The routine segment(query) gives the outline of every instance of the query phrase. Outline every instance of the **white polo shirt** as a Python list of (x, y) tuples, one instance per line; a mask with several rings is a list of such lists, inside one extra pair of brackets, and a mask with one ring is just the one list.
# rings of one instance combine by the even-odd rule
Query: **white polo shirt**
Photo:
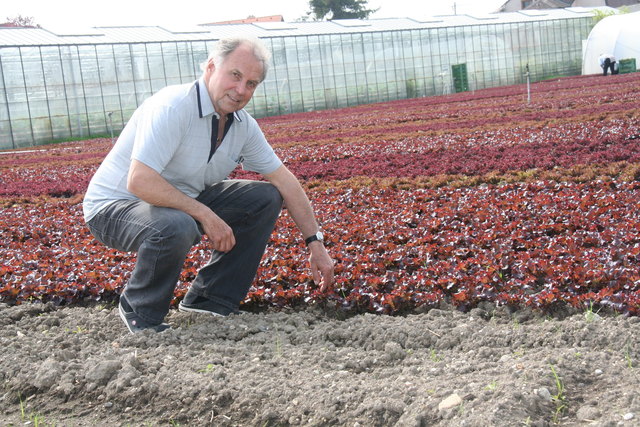
[(217, 129), (212, 129), (212, 116), (217, 115), (202, 79), (194, 83), (166, 87), (148, 99), (136, 110), (119, 137), (115, 145), (103, 161), (90, 182), (84, 198), (83, 207), (85, 221), (88, 221), (107, 205), (117, 200), (138, 198), (127, 190), (127, 177), (132, 159), (138, 160), (156, 171), (179, 190), (194, 199), (208, 186), (223, 180), (241, 163), (244, 169), (263, 174), (274, 172), (282, 163), (266, 140), (256, 121), (244, 109), (233, 113), (233, 121), (221, 144), (210, 159), (212, 131), (217, 135)]

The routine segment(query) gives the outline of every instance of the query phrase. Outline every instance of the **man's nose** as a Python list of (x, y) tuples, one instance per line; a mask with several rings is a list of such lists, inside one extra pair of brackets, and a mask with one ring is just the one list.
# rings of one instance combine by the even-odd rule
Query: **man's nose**
[(236, 91), (238, 94), (239, 95), (245, 95), (245, 93), (247, 90), (247, 82), (243, 81), (240, 81), (236, 86)]

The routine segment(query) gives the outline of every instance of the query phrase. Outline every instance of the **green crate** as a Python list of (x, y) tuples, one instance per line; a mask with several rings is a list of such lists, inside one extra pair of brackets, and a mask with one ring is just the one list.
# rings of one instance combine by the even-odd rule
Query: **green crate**
[(469, 90), (468, 78), (466, 62), (462, 64), (452, 65), (452, 72), (454, 84), (455, 92), (461, 92)]
[(627, 59), (621, 59), (619, 62), (619, 73), (621, 74), (625, 73), (629, 73), (637, 71), (636, 66), (636, 59), (634, 58), (629, 58)]

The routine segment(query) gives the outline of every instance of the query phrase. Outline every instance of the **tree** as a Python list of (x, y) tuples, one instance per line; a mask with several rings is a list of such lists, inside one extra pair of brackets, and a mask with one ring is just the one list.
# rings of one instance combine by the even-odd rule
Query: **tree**
[(36, 24), (33, 17), (29, 17), (18, 15), (14, 17), (6, 17), (7, 22), (3, 26), (14, 27), (38, 28), (40, 28), (40, 25)]
[(631, 12), (627, 6), (623, 6), (615, 10), (607, 10), (595, 9), (592, 11), (593, 15), (593, 22), (596, 23), (609, 16), (620, 14), (625, 14)]
[(315, 20), (321, 20), (326, 18), (327, 20), (340, 19), (367, 19), (369, 15), (377, 11), (379, 9), (367, 9), (367, 0), (309, 0), (309, 5), (311, 9), (308, 15), (313, 15)]

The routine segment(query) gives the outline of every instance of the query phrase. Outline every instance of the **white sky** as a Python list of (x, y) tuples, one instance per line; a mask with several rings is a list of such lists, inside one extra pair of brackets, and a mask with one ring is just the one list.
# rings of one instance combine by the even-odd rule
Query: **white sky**
[[(294, 21), (303, 16), (309, 11), (308, 0), (171, 0), (164, 1), (159, 0), (0, 0), (0, 22), (18, 15), (34, 18), (35, 23), (47, 29), (61, 28), (68, 29), (125, 25), (125, 26), (146, 25), (168, 26), (172, 28), (221, 21), (246, 18), (251, 15), (256, 16), (283, 15), (285, 21)], [(381, 8), (371, 18), (405, 17), (420, 18), (436, 15), (454, 15), (454, 3), (457, 14), (480, 14), (493, 12), (507, 0), (368, 0), (368, 7), (372, 9)]]

